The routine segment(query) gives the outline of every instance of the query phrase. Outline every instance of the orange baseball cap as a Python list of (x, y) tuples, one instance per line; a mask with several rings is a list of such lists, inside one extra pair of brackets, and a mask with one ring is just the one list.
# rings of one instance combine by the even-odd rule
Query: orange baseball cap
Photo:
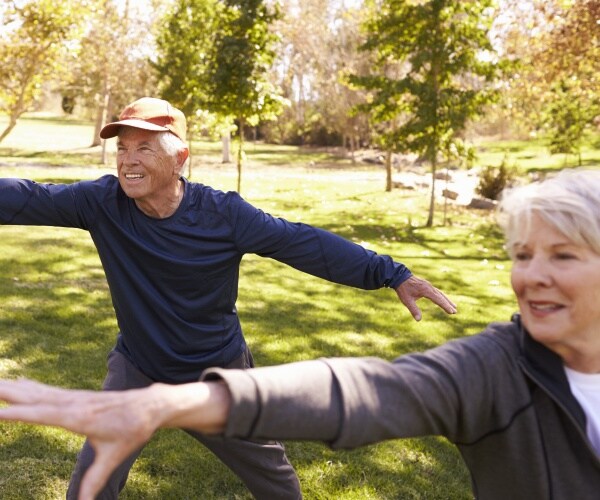
[(149, 97), (143, 97), (125, 107), (119, 116), (119, 121), (110, 123), (103, 127), (100, 133), (100, 138), (107, 139), (117, 136), (120, 126), (126, 126), (155, 131), (169, 131), (184, 141), (186, 140), (186, 122), (185, 115), (179, 110), (166, 101), (161, 99)]

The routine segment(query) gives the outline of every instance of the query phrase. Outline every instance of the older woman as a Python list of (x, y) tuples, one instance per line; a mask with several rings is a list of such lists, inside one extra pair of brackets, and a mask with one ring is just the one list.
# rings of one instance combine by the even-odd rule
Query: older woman
[(509, 322), (492, 324), (480, 334), (453, 341), (424, 353), (402, 356), (392, 363), (373, 358), (325, 359), (246, 371), (214, 369), (204, 374), (204, 381), (175, 387), (159, 384), (141, 390), (102, 394), (57, 389), (27, 381), (0, 383), (0, 397), (13, 405), (0, 411), (0, 418), (58, 425), (88, 435), (98, 454), (82, 485), (81, 498), (92, 498), (116, 463), (150, 437), (158, 427), (181, 427), (242, 438), (313, 439), (327, 441), (333, 448), (350, 448), (385, 439), (433, 434), (445, 436), (458, 447), (471, 474), (474, 495), (483, 499), (598, 499), (600, 488), (600, 171), (565, 171), (549, 180), (517, 189), (506, 196), (500, 207), (510, 253), (513, 259), (512, 283), (521, 311)]

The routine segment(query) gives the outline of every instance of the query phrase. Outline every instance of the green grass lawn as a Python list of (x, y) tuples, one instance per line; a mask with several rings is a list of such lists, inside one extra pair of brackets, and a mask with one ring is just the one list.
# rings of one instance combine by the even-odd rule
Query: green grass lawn
[[(348, 160), (296, 148), (249, 145), (243, 184), (243, 197), (274, 215), (318, 225), (395, 258), (446, 292), (458, 304), (459, 314), (449, 317), (428, 302), (422, 302), (424, 319), (416, 324), (390, 289), (367, 292), (328, 283), (269, 260), (249, 255), (242, 262), (238, 307), (245, 334), (259, 366), (327, 356), (379, 356), (390, 360), (403, 353), (430, 348), (453, 338), (476, 333), (492, 320), (507, 320), (516, 308), (509, 286), (510, 265), (492, 217), (487, 213), (449, 205), (449, 225), (442, 227), (440, 206), (434, 228), (424, 228), (429, 193), (418, 191), (383, 192), (384, 174), (380, 167), (353, 167)], [(27, 377), (66, 387), (99, 388), (105, 373), (105, 359), (116, 338), (117, 326), (102, 269), (89, 235), (77, 229), (5, 226), (0, 229), (0, 377)], [(352, 451), (334, 452), (319, 443), (287, 442), (288, 455), (297, 469), (306, 499), (471, 499), (469, 477), (455, 449), (442, 438), (431, 438), (390, 441)], [(181, 431), (167, 430), (159, 432), (134, 466), (122, 499), (211, 499), (250, 498), (242, 483), (208, 452)], [(0, 497), (4, 499), (63, 499), (72, 465), (83, 438), (58, 429), (16, 424), (0, 424)], [(114, 167), (98, 165), (99, 151), (84, 148), (92, 133), (89, 125), (24, 119), (10, 144), (0, 144), (0, 176), (26, 177), (40, 181), (67, 182), (114, 172)], [(201, 142), (193, 144), (197, 155), (192, 179), (226, 190), (235, 188), (236, 166), (219, 164), (219, 145)], [(70, 134), (74, 148), (65, 146), (46, 153), (41, 145), (65, 141), (64, 134)]]

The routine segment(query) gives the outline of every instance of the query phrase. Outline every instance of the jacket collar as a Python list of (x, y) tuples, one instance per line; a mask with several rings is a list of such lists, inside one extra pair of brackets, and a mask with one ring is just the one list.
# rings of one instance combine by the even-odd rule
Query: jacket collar
[(522, 355), (521, 363), (526, 373), (558, 402), (568, 410), (585, 429), (586, 418), (582, 408), (572, 394), (568, 380), (565, 373), (562, 358), (557, 354), (532, 338), (522, 324), (520, 314), (516, 313), (511, 319), (519, 329)]

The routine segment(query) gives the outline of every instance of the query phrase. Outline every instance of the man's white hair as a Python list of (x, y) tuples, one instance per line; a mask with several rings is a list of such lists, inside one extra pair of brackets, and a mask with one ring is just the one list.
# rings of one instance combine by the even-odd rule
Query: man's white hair
[[(187, 149), (187, 144), (178, 137), (170, 132), (166, 131), (164, 132), (158, 132), (158, 138), (160, 146), (167, 155), (170, 156), (176, 157), (179, 152), (184, 149)], [(189, 156), (181, 167), (181, 173), (189, 161)]]

